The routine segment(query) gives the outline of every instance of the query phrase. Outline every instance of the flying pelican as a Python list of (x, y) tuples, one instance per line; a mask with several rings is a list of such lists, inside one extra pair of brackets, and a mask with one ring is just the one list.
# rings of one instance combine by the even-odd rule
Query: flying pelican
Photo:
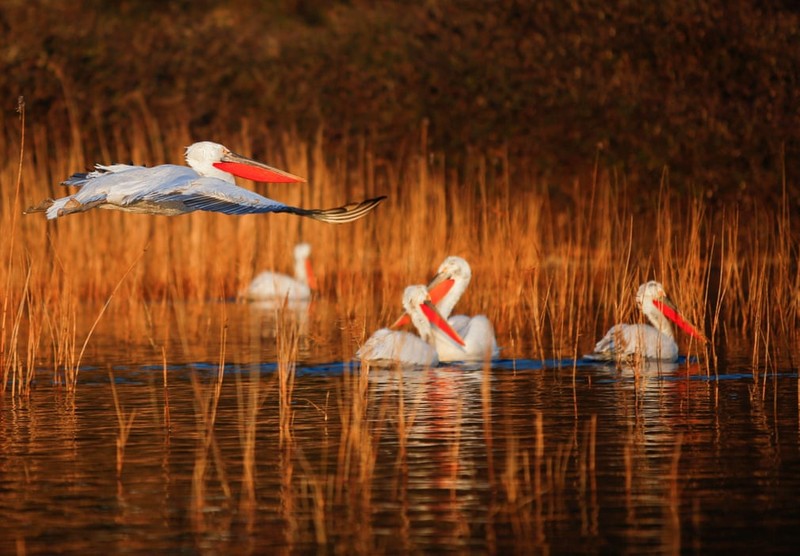
[[(463, 361), (483, 361), (487, 356), (493, 359), (497, 358), (500, 352), (492, 325), (485, 315), (478, 315), (471, 317), (464, 315), (450, 315), (458, 301), (470, 283), (472, 275), (470, 266), (464, 258), (449, 255), (440, 265), (435, 276), (427, 287), (432, 301), (441, 314), (447, 319), (448, 323), (464, 341), (463, 346), (441, 333), (435, 333), (436, 348), (441, 362)], [(395, 328), (408, 322), (408, 315), (403, 315), (391, 326)]]
[(300, 301), (310, 299), (312, 290), (316, 289), (316, 279), (313, 273), (309, 258), (312, 247), (307, 243), (299, 243), (294, 247), (295, 277), (270, 271), (265, 271), (257, 275), (250, 284), (246, 294), (247, 298), (254, 301), (269, 300), (279, 300)]
[(618, 324), (612, 327), (595, 346), (593, 353), (586, 356), (588, 359), (600, 361), (613, 361), (628, 359), (638, 359), (674, 362), (678, 357), (678, 347), (674, 337), (670, 320), (691, 336), (700, 340), (704, 343), (708, 341), (705, 336), (692, 325), (683, 319), (675, 305), (667, 296), (661, 283), (654, 281), (650, 281), (639, 286), (636, 296), (636, 302), (640, 309), (649, 320), (651, 324)]
[(417, 329), (419, 336), (403, 331), (396, 331), (385, 328), (380, 329), (373, 334), (358, 351), (356, 356), (365, 362), (379, 366), (384, 366), (398, 363), (407, 366), (436, 366), (439, 362), (439, 357), (434, 346), (436, 332), (440, 331), (460, 345), (464, 342), (451, 327), (431, 302), (427, 289), (423, 284), (406, 287), (403, 296), (403, 306), (411, 321)]
[(56, 199), (46, 199), (39, 204), (26, 209), (25, 213), (46, 212), (47, 219), (54, 219), (74, 213), (86, 211), (96, 207), (142, 213), (173, 216), (198, 210), (235, 214), (286, 212), (330, 223), (342, 223), (354, 221), (364, 216), (383, 200), (384, 196), (329, 209), (307, 209), (286, 205), (236, 186), (234, 176), (265, 182), (301, 182), (305, 179), (234, 153), (220, 144), (204, 141), (193, 144), (186, 149), (185, 159), (189, 167), (169, 164), (147, 167), (122, 164), (97, 165), (92, 172), (74, 174), (61, 184), (81, 188), (76, 194)]

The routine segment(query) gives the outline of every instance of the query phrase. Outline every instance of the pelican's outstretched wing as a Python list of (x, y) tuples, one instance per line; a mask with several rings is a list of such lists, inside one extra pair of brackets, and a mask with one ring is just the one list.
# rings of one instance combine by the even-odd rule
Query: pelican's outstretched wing
[(379, 204), (386, 199), (386, 196), (379, 196), (379, 197), (367, 199), (363, 201), (351, 203), (338, 207), (327, 209), (304, 209), (296, 207), (284, 205), (281, 209), (273, 212), (286, 212), (311, 218), (319, 221), (338, 224), (351, 222), (361, 218), (373, 210)]
[(75, 174), (62, 183), (81, 188), (75, 194), (55, 200), (47, 199), (38, 205), (27, 208), (24, 213), (45, 212), (49, 220), (77, 212), (81, 212), (97, 207), (149, 214), (176, 215), (201, 210), (235, 215), (280, 212), (290, 213), (329, 223), (342, 223), (351, 222), (364, 216), (384, 200), (385, 196), (378, 197), (329, 209), (305, 209), (284, 204), (267, 198), (224, 180), (211, 177), (200, 177), (194, 169), (185, 166), (163, 165), (151, 168), (119, 164), (106, 166), (98, 165), (93, 172)]
[(383, 196), (330, 209), (305, 209), (288, 205), (262, 196), (256, 193), (214, 178), (199, 178), (187, 187), (180, 187), (170, 190), (160, 190), (142, 197), (142, 201), (158, 203), (179, 203), (187, 207), (187, 212), (198, 210), (223, 213), (233, 215), (284, 212), (303, 216), (330, 223), (344, 223), (356, 220), (366, 215), (387, 197)]
[(75, 173), (68, 178), (61, 182), (61, 185), (70, 186), (81, 187), (95, 179), (110, 175), (132, 170), (145, 170), (146, 167), (137, 165), (119, 164), (104, 165), (96, 164), (95, 170), (88, 172)]

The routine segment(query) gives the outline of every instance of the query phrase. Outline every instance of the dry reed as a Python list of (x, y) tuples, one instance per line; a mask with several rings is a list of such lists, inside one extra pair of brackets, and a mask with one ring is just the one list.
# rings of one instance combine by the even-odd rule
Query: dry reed
[(137, 412), (134, 410), (128, 415), (122, 407), (116, 389), (115, 378), (112, 372), (109, 372), (109, 381), (119, 428), (116, 439), (116, 471), (118, 480), (120, 480), (124, 463), (126, 445)]
[(291, 444), (292, 436), (292, 424), (294, 412), (293, 407), (293, 393), (296, 374), (296, 366), (298, 347), (298, 334), (297, 323), (287, 318), (285, 306), (281, 307), (276, 319), (276, 336), (278, 367), (277, 373), (279, 400), (279, 411), (280, 421), (279, 425), (280, 437), (280, 445)]
[[(123, 343), (146, 342), (163, 367), (165, 432), (171, 434), (167, 359), (203, 360), (219, 320), (219, 366), (208, 387), (193, 374), (197, 440), (191, 504), (194, 528), (202, 531), (212, 464), (225, 501), (233, 497), (214, 432), (228, 351), (224, 314), (217, 320), (202, 313), (200, 301), (235, 298), (261, 268), (290, 268), (291, 244), (311, 241), (323, 297), (335, 307), (332, 322), (311, 313), (305, 339), (285, 313), (276, 315), (278, 432), (280, 441), (281, 507), (287, 546), (300, 537), (298, 515), (306, 512), (320, 547), (332, 539), (334, 518), (352, 528), (352, 544), (367, 553), (376, 464), (389, 415), (396, 419), (396, 498), (406, 504), (407, 448), (421, 398), (408, 405), (401, 385), (396, 407), (376, 404), (367, 367), (346, 371), (334, 396), (339, 436), (332, 441), (332, 461), (308, 458), (296, 439), (294, 384), (304, 342), (338, 345), (338, 360), (348, 360), (371, 331), (395, 319), (397, 296), (403, 285), (429, 277), (445, 255), (460, 254), (472, 264), (473, 284), (459, 305), (459, 312), (488, 314), (509, 357), (578, 358), (612, 323), (638, 319), (632, 298), (639, 282), (659, 279), (689, 319), (704, 327), (712, 341), (710, 351), (679, 336), (683, 354), (698, 355), (716, 372), (727, 342), (744, 337), (750, 342), (749, 359), (763, 399), (769, 371), (796, 357), (798, 295), (797, 236), (785, 196), (777, 219), (765, 206), (746, 216), (736, 208), (721, 210), (703, 199), (676, 195), (666, 173), (654, 184), (632, 184), (602, 167), (556, 190), (502, 151), (494, 161), (479, 157), (471, 173), (452, 174), (421, 137), (417, 155), (407, 166), (374, 158), (366, 145), (355, 159), (342, 152), (327, 155), (322, 139), (307, 145), (289, 134), (270, 135), (266, 127), (245, 119), (240, 136), (213, 138), (237, 150), (309, 177), (308, 185), (247, 186), (299, 206), (331, 206), (370, 195), (387, 194), (390, 200), (364, 220), (344, 226), (332, 226), (285, 215), (234, 217), (209, 214), (162, 218), (98, 210), (49, 223), (35, 216), (19, 218), (19, 206), (61, 193), (51, 184), (87, 166), (95, 153), (105, 161), (180, 162), (181, 148), (193, 141), (186, 124), (159, 128), (143, 101), (126, 137), (102, 137), (94, 143), (77, 131), (64, 146), (50, 136), (49, 121), (21, 122), (29, 137), (7, 133), (0, 150), (19, 165), (0, 167), (0, 181), (19, 184), (21, 200), (0, 203), (0, 251), (8, 264), (0, 270), (3, 306), (0, 346), (3, 392), (27, 396), (38, 369), (44, 368), (70, 392), (76, 388), (81, 365), (90, 359), (90, 341), (104, 324), (102, 333)], [(578, 484), (582, 529), (592, 536), (598, 529), (595, 453), (598, 422), (593, 416), (582, 432), (573, 373), (574, 436), (548, 448), (542, 412), (533, 413), (535, 436), (527, 442), (510, 429), (498, 436), (492, 426), (503, 417), (486, 367), (480, 393), (488, 481), (503, 497), (495, 509), (507, 515), (517, 537), (528, 539), (526, 549), (546, 549), (545, 522), (567, 512), (563, 495), (571, 478)], [(247, 379), (237, 377), (238, 423), (242, 455), (240, 511), (248, 514), (256, 505), (256, 446), (259, 417), (268, 393), (255, 366)], [(629, 523), (638, 521), (634, 499), (643, 376), (636, 375), (633, 425), (623, 445), (624, 486)], [(125, 446), (135, 413), (126, 416), (114, 395), (118, 418), (117, 473), (121, 475)], [(457, 401), (457, 421), (446, 446), (448, 462), (458, 462), (461, 455), (461, 401)], [(649, 204), (640, 204), (633, 192), (638, 186), (653, 186)], [(486, 523), (486, 546), (498, 545), (493, 523)], [(676, 512), (680, 502), (677, 483), (672, 482), (669, 501)], [(447, 482), (454, 494), (460, 467), (453, 465)], [(670, 470), (677, 474), (680, 440)], [(505, 459), (495, 459), (497, 445), (504, 444)]]
[[(394, 317), (394, 300), (403, 284), (429, 276), (446, 254), (461, 254), (473, 265), (473, 285), (459, 306), (465, 312), (485, 312), (494, 323), (509, 356), (573, 357), (591, 349), (592, 343), (612, 322), (637, 318), (631, 299), (638, 283), (659, 278), (690, 319), (706, 327), (713, 341), (710, 360), (718, 358), (717, 345), (735, 333), (751, 339), (753, 369), (790, 356), (797, 315), (797, 278), (792, 271), (798, 248), (786, 198), (776, 220), (763, 208), (744, 222), (738, 211), (716, 210), (701, 198), (677, 197), (665, 171), (648, 207), (633, 204), (635, 188), (621, 178), (598, 167), (589, 178), (579, 178), (556, 193), (536, 181), (518, 183), (514, 177), (535, 175), (501, 153), (492, 165), (479, 158), (472, 172), (458, 178), (446, 172), (444, 162), (426, 151), (423, 135), (417, 157), (405, 168), (366, 153), (355, 161), (336, 151), (327, 157), (321, 139), (311, 146), (287, 134), (270, 135), (267, 128), (246, 120), (238, 137), (216, 137), (233, 148), (308, 176), (309, 184), (269, 186), (267, 194), (300, 206), (328, 206), (369, 195), (388, 194), (390, 200), (366, 219), (346, 226), (332, 226), (285, 215), (230, 217), (208, 213), (168, 219), (101, 210), (49, 222), (37, 216), (19, 217), (18, 204), (31, 204), (43, 197), (63, 194), (50, 185), (90, 164), (83, 152), (149, 164), (180, 162), (181, 148), (192, 140), (184, 124), (160, 128), (142, 104), (140, 118), (133, 117), (128, 135), (89, 141), (76, 132), (70, 145), (55, 144), (47, 129), (51, 121), (22, 122), (33, 140), (25, 146), (23, 133), (4, 141), (5, 156), (20, 163), (0, 169), (4, 183), (20, 182), (22, 203), (3, 203), (0, 214), (4, 234), (0, 244), (10, 263), (0, 271), (0, 283), (5, 284), (2, 342), (5, 389), (12, 362), (30, 375), (32, 367), (52, 361), (56, 368), (73, 369), (80, 361), (74, 335), (85, 335), (78, 308), (84, 303), (110, 299), (121, 284), (112, 277), (133, 274), (120, 303), (130, 309), (130, 334), (142, 334), (143, 323), (134, 321), (147, 301), (214, 299), (210, 284), (220, 284), (222, 297), (235, 297), (260, 268), (291, 267), (289, 246), (301, 240), (312, 241), (323, 296), (337, 301), (342, 321), (342, 358), (348, 358), (368, 333)], [(136, 269), (125, 268), (125, 257), (108, 256), (119, 251), (144, 253)], [(702, 347), (680, 339), (686, 351), (697, 353)], [(268, 145), (265, 152), (251, 153), (253, 144)], [(236, 249), (221, 248), (234, 240)], [(178, 337), (187, 335), (179, 322)], [(266, 186), (248, 185), (263, 193)], [(76, 378), (70, 370), (67, 385)]]
[(192, 478), (191, 515), (193, 527), (198, 531), (204, 531), (207, 526), (204, 516), (204, 510), (206, 506), (207, 476), (212, 457), (221, 489), (226, 500), (231, 499), (231, 491), (214, 432), (223, 382), (226, 352), (227, 327), (223, 318), (219, 341), (220, 345), (219, 360), (217, 371), (212, 384), (209, 388), (204, 388), (195, 373), (190, 376), (195, 398), (195, 417), (198, 441), (196, 449), (195, 461)]

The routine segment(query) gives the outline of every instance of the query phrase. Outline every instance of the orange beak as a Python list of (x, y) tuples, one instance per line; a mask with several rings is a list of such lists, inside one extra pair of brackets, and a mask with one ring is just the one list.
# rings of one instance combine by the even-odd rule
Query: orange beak
[(405, 313), (395, 321), (390, 327), (391, 328), (398, 328), (411, 322), (409, 315)]
[(435, 307), (431, 301), (425, 301), (420, 307), (423, 313), (430, 322), (436, 326), (462, 347), (465, 346), (465, 342), (461, 337), (449, 324), (442, 316)]
[(274, 183), (284, 183), (305, 182), (305, 179), (285, 171), (274, 168), (262, 163), (234, 153), (229, 153), (224, 156), (220, 162), (213, 163), (214, 167), (239, 177), (259, 182)]
[(305, 263), (306, 275), (308, 284), (310, 289), (314, 291), (318, 291), (318, 285), (316, 277), (312, 269), (311, 265), (310, 260), (306, 259)]
[(653, 305), (680, 328), (688, 334), (704, 343), (708, 343), (708, 340), (703, 333), (685, 320), (683, 318), (679, 313), (676, 306), (667, 298), (665, 297), (659, 300), (653, 300)]
[[(451, 278), (441, 278), (437, 275), (428, 286), (428, 291), (431, 302), (435, 305), (437, 303), (447, 294), (454, 284), (454, 280)], [(393, 323), (390, 328), (397, 328), (406, 324), (410, 323), (410, 317), (406, 314), (404, 314)]]

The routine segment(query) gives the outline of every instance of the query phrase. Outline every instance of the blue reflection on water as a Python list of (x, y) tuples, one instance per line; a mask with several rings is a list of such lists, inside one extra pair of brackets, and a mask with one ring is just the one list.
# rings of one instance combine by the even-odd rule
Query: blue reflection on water
[[(631, 378), (633, 367), (619, 369), (614, 363), (605, 363), (582, 358), (574, 359), (505, 359), (492, 361), (490, 366), (493, 371), (525, 372), (547, 370), (595, 370), (607, 373), (603, 381), (614, 382)], [(695, 357), (681, 356), (676, 363), (654, 363), (645, 372), (655, 371), (660, 379), (666, 381), (682, 381), (687, 380), (707, 382), (726, 380), (752, 380), (754, 375), (751, 371), (729, 372), (715, 374), (679, 372), (684, 365), (696, 365), (700, 361)], [(300, 364), (295, 365), (296, 376), (334, 376), (359, 370), (361, 366), (357, 360), (306, 365)], [(263, 374), (277, 373), (279, 365), (273, 361), (261, 363), (226, 363), (222, 369), (225, 375), (250, 373), (256, 371)], [(126, 376), (114, 376), (117, 382), (136, 382), (142, 377), (138, 373), (162, 373), (164, 368), (162, 365), (144, 365), (140, 366), (119, 365), (111, 367), (113, 372), (126, 371)], [(172, 372), (196, 371), (202, 374), (216, 374), (219, 369), (219, 363), (203, 362), (195, 362), (186, 364), (167, 365), (167, 371)], [(767, 376), (771, 378), (798, 378), (797, 371), (768, 372)], [(450, 363), (445, 367), (466, 370), (480, 370), (484, 365)], [(95, 375), (103, 370), (96, 366), (81, 367), (81, 372), (90, 375)]]

